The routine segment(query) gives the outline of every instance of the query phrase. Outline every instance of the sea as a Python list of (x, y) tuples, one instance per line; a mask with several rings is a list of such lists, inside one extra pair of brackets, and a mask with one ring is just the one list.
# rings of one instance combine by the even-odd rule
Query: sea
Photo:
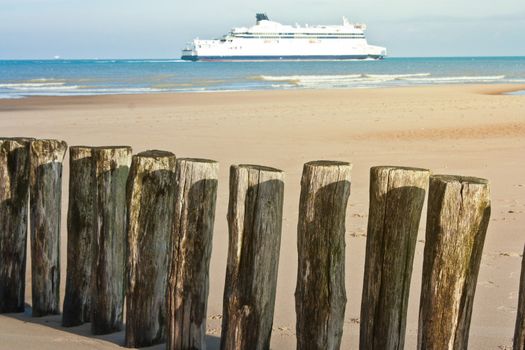
[[(0, 98), (22, 98), (30, 96), (69, 96), (84, 95), (205, 92), (267, 90), (309, 89), (354, 89), (453, 84), (525, 84), (525, 57), (450, 57), (428, 58), (387, 58), (383, 60), (331, 61), (258, 61), (236, 62), (191, 62), (174, 59), (101, 59), (72, 60), (64, 59), (42, 60), (0, 60)], [(524, 90), (514, 94), (525, 94)]]

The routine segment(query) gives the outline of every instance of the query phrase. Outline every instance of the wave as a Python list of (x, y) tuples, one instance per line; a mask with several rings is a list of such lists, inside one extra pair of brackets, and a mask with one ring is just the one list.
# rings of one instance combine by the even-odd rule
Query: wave
[(364, 78), (365, 77), (380, 79), (405, 79), (415, 77), (424, 77), (431, 76), (431, 73), (415, 73), (411, 74), (363, 74)]
[(54, 83), (48, 82), (50, 83), (8, 83), (0, 84), (0, 89), (10, 91), (43, 91), (41, 92), (50, 91), (54, 91), (77, 90), (83, 87), (76, 85), (67, 85), (62, 82), (58, 82)]
[(98, 88), (75, 86), (63, 86), (54, 88), (50, 87), (43, 89), (21, 89), (21, 88), (9, 91), (6, 93), (0, 93), (1, 98), (19, 98), (29, 96), (70, 96), (93, 95), (125, 94), (161, 93), (171, 91), (165, 89), (147, 88), (149, 87), (141, 88)]
[(252, 78), (255, 80), (272, 81), (295, 82), (321, 80), (332, 79), (330, 80), (353, 79), (357, 79), (363, 76), (360, 74), (354, 74), (350, 75), (303, 75), (281, 76), (269, 76), (263, 75)]
[(505, 79), (506, 75), (499, 75), (497, 76), (467, 76), (445, 77), (432, 77), (425, 79), (411, 78), (407, 78), (405, 79), (410, 81), (421, 80), (425, 80), (439, 82), (453, 82), (455, 81), (460, 82), (462, 81), (469, 82), (484, 81), (482, 82), (489, 81), (495, 81)]
[(62, 82), (37, 83), (35, 82), (29, 82), (27, 83), (2, 83), (0, 84), (0, 88), (16, 89), (19, 88), (41, 88), (52, 87), (63, 86), (66, 84)]
[(278, 82), (285, 82), (294, 83), (297, 85), (317, 83), (358, 82), (381, 82), (399, 79), (404, 79), (414, 77), (414, 78), (421, 77), (426, 77), (432, 75), (429, 73), (416, 73), (412, 74), (357, 74), (335, 75), (301, 75), (279, 76), (274, 76), (262, 75), (252, 78), (255, 80)]
[(447, 77), (434, 76), (430, 73), (423, 73), (397, 74), (357, 74), (335, 75), (289, 75), (279, 76), (263, 75), (252, 77), (252, 80), (257, 80), (271, 82), (273, 87), (277, 83), (281, 83), (292, 84), (298, 87), (312, 88), (335, 87), (360, 87), (403, 86), (413, 84), (477, 83), (506, 82), (516, 82), (506, 79), (506, 75), (482, 76), (445, 76)]
[(83, 89), (78, 92), (82, 93), (86, 93), (90, 92), (95, 93), (111, 93), (115, 94), (138, 93), (147, 93), (164, 92), (167, 90), (165, 89), (154, 88), (146, 87), (137, 87), (135, 88), (89, 88)]

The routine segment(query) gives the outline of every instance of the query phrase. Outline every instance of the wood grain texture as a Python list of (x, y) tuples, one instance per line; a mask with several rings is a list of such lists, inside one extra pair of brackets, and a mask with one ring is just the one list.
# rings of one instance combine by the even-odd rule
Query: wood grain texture
[(384, 166), (370, 168), (370, 198), (363, 289), (361, 306), (360, 329), (360, 350), (384, 349), (399, 350), (404, 349), (407, 310), (414, 255), (420, 219), (428, 185), (430, 172), (424, 169)]
[(351, 165), (345, 162), (325, 161), (313, 161), (305, 164), (303, 170), (299, 208), (298, 231), (298, 271), (295, 298), (297, 320), (296, 325), (297, 349), (335, 350), (340, 348), (346, 302), (345, 277), (345, 218), (351, 183)]
[(513, 350), (525, 350), (525, 246), (524, 248), (524, 253), (522, 259), (521, 273), (519, 291), (519, 296), (517, 312), (513, 346)]
[(171, 350), (206, 350), (206, 321), (209, 286), (209, 267), (211, 254), (217, 192), (219, 164), (215, 161), (200, 159), (178, 159), (176, 174), (176, 193), (174, 223), (169, 280), (168, 313), (168, 341), (167, 348)]
[(128, 347), (145, 347), (161, 343), (165, 340), (166, 328), (166, 304), (168, 269), (170, 250), (170, 243), (173, 227), (173, 213), (175, 201), (175, 178), (176, 158), (174, 153), (154, 150), (143, 152), (133, 156), (127, 186), (127, 262), (126, 319), (125, 344)]
[(284, 184), (282, 171), (272, 168), (250, 165), (231, 166), (230, 173), (230, 193), (228, 211), (229, 243), (223, 307), (221, 350), (243, 349), (260, 350), (269, 350), (272, 329), (279, 257), (282, 223), (283, 196)]
[(30, 139), (22, 138), (0, 138), (0, 313), (24, 312), (26, 261), (27, 228), (28, 222), (29, 184), (29, 151)]
[(61, 212), (62, 170), (62, 162), (68, 147), (64, 141), (52, 140), (33, 140), (30, 144), (30, 213), (32, 284), (32, 315), (36, 317), (59, 313), (60, 287), (60, 234)]
[(472, 308), (483, 247), (490, 216), (490, 191), (488, 181), (483, 179), (468, 177), (441, 175), (430, 176), (428, 208), (421, 294), (419, 320), (418, 349), (467, 349)]
[(72, 146), (69, 150), (70, 160), (69, 195), (67, 219), (67, 267), (65, 293), (63, 311), (62, 325), (66, 327), (77, 326), (90, 321), (91, 313), (91, 273), (93, 261), (93, 242), (95, 234), (95, 183), (93, 163), (93, 152), (91, 147), (81, 146)]
[(95, 233), (93, 245), (93, 260), (91, 290), (91, 329), (93, 334), (105, 334), (119, 331), (122, 327), (124, 303), (124, 286), (126, 258), (126, 185), (132, 153), (131, 147), (125, 146), (115, 146), (111, 147), (93, 147), (93, 167), (95, 182)]

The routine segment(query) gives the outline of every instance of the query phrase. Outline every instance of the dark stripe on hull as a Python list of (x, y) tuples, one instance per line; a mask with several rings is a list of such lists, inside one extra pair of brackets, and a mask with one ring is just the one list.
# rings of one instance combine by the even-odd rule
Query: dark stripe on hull
[(338, 60), (361, 59), (382, 59), (385, 57), (381, 55), (313, 55), (309, 56), (301, 55), (302, 56), (296, 55), (298, 56), (182, 56), (181, 59), (183, 60), (196, 61), (231, 61), (262, 60), (273, 60), (271, 61), (280, 60)]

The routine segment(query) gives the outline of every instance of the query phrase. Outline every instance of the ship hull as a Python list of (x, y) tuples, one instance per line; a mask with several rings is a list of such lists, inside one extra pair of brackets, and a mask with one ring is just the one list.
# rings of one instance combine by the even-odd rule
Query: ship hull
[(311, 60), (362, 60), (371, 59), (376, 60), (383, 59), (385, 55), (285, 55), (267, 56), (261, 55), (253, 56), (249, 55), (245, 56), (210, 56), (188, 55), (184, 55), (180, 58), (187, 61), (267, 61), (280, 61)]

